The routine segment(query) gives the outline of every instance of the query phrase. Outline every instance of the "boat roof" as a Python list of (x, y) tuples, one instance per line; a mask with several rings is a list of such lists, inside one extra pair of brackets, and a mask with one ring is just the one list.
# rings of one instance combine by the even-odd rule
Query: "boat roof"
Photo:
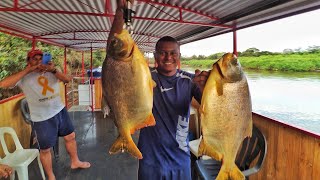
[[(158, 39), (164, 36), (171, 36), (176, 38), (181, 44), (185, 44), (196, 41), (271, 21), (306, 12), (318, 9), (320, 8), (320, 0), (210, 0), (136, 0), (131, 8), (136, 12), (133, 16), (133, 38), (142, 50), (146, 52), (152, 52)], [(0, 32), (6, 33), (16, 36), (78, 50), (101, 49), (106, 47), (106, 43), (113, 19), (116, 8), (116, 0), (9, 0), (0, 0)]]

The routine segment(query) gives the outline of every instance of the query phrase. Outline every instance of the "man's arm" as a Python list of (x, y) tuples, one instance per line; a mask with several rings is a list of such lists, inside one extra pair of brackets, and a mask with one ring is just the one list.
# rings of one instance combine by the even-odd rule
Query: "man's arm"
[(0, 82), (0, 88), (3, 88), (14, 87), (19, 80), (20, 80), (26, 75), (31, 72), (35, 70), (39, 67), (38, 65), (36, 66), (27, 65), (27, 67), (23, 70), (17, 73), (12, 75), (5, 78), (1, 81)]
[[(126, 6), (127, 4), (127, 0), (117, 0), (117, 9), (115, 13), (114, 19), (112, 25), (108, 38), (107, 43), (107, 48), (108, 48), (111, 41), (114, 36), (114, 33), (120, 33), (123, 28), (124, 22), (123, 14), (123, 10)], [(133, 5), (133, 0), (131, 0), (130, 1)]]

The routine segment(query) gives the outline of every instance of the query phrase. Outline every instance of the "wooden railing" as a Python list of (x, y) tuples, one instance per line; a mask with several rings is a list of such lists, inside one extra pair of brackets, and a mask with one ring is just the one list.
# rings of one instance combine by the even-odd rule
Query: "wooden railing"
[(320, 136), (300, 129), (268, 118), (257, 114), (253, 113), (253, 117), (254, 123), (266, 137), (268, 147), (266, 159), (260, 172), (254, 175), (250, 176), (250, 180), (254, 179), (259, 180), (268, 180), (266, 179), (275, 180), (315, 180), (320, 178)]

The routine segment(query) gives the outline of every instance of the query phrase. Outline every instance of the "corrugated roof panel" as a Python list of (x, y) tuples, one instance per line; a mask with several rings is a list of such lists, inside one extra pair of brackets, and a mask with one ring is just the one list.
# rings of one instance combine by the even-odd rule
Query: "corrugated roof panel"
[[(134, 31), (133, 38), (138, 43), (140, 48), (152, 51), (158, 38), (168, 35), (175, 37), (182, 44), (202, 39), (231, 31), (234, 25), (239, 29), (299, 13), (320, 8), (320, 0), (301, 0), (297, 1), (287, 0), (238, 0), (228, 1), (214, 0), (210, 1), (206, 0), (136, 0), (132, 7), (136, 13), (133, 17), (133, 23)], [(116, 0), (21, 0), (0, 0), (0, 31), (5, 32), (12, 32), (32, 38), (32, 36), (53, 42), (62, 45), (86, 49), (92, 45), (99, 47), (105, 47), (107, 39), (111, 26), (112, 15), (116, 8)], [(213, 27), (213, 24), (215, 24), (223, 27)]]

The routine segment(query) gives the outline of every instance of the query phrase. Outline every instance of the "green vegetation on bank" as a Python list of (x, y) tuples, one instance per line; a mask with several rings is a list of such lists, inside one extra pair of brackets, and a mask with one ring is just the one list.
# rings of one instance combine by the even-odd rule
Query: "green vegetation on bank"
[[(318, 46), (308, 47), (308, 50), (304, 51), (300, 51), (286, 50), (282, 53), (261, 52), (255, 48), (251, 48), (246, 51), (253, 49), (257, 50), (252, 53), (245, 52), (239, 53), (239, 60), (243, 68), (260, 70), (281, 71), (305, 72), (310, 71), (320, 71), (320, 47)], [(225, 53), (216, 53), (218, 54), (211, 55), (207, 57), (203, 56), (198, 57), (194, 56), (190, 58), (183, 58), (182, 65), (192, 66), (193, 67), (206, 68), (210, 68), (215, 61)]]

